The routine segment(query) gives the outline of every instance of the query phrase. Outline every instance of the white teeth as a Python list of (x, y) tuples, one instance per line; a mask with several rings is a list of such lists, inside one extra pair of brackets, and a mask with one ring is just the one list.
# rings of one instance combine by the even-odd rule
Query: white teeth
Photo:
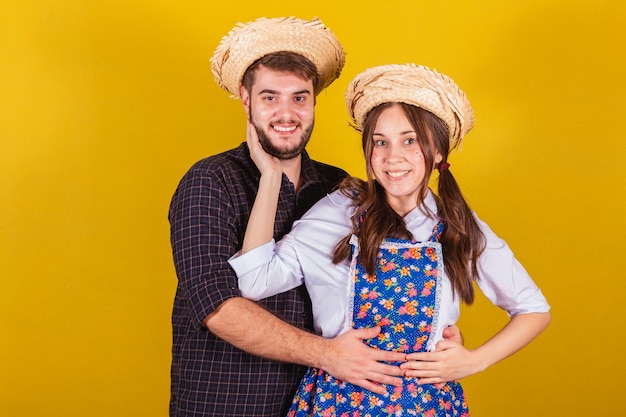
[(387, 173), (390, 177), (394, 177), (394, 178), (403, 176), (404, 175), (408, 173), (410, 171), (406, 170), (408, 171), (392, 172), (387, 172)]
[(287, 127), (277, 126), (273, 126), (273, 129), (280, 132), (288, 132), (295, 131), (296, 127), (296, 126)]

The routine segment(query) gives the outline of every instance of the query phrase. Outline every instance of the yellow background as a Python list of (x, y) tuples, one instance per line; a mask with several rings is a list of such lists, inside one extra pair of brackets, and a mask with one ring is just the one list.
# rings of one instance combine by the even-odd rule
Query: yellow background
[[(546, 332), (521, 353), (464, 382), (473, 416), (550, 416), (617, 415), (623, 410), (624, 362), (623, 314), (625, 235), (626, 68), (623, 59), (626, 48), (626, 7), (622, 0), (426, 1), (407, 0), (313, 1), (300, 4), (294, 1), (118, 0), (0, 0), (0, 278), (0, 414), (4, 416), (166, 416), (169, 393), (170, 315), (175, 286), (166, 209), (179, 179), (194, 161), (237, 145), (244, 139), (243, 110), (213, 82), (208, 60), (221, 37), (239, 21), (278, 16), (320, 17), (339, 37), (348, 53), (344, 75), (319, 97), (315, 132), (309, 150), (313, 157), (363, 175), (358, 136), (348, 128), (343, 93), (352, 77), (368, 66), (415, 61), (450, 75), (465, 90), (476, 111), (476, 126), (452, 161), (452, 169), (474, 209), (507, 241), (545, 293), (553, 308), (553, 322)], [(461, 325), (470, 348), (486, 338), (507, 320), (504, 314), (480, 298), (473, 308), (464, 309)]]

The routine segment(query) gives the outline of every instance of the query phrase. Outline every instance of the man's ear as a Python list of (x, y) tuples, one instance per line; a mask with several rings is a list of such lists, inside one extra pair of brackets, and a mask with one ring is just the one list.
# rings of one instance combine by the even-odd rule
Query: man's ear
[(249, 114), (250, 104), (250, 96), (248, 93), (247, 89), (242, 85), (240, 88), (240, 95), (242, 103), (243, 106), (246, 113), (247, 114)]

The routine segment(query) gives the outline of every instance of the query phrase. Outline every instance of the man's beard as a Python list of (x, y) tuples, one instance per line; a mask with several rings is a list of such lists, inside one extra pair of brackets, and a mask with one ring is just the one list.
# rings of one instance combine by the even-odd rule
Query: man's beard
[(310, 126), (304, 130), (300, 138), (300, 142), (295, 147), (288, 149), (284, 149), (277, 147), (272, 144), (271, 140), (262, 128), (256, 125), (256, 123), (251, 118), (251, 121), (256, 131), (261, 146), (266, 153), (281, 160), (287, 160), (292, 159), (300, 155), (304, 150), (309, 140), (313, 130), (314, 122), (312, 122)]

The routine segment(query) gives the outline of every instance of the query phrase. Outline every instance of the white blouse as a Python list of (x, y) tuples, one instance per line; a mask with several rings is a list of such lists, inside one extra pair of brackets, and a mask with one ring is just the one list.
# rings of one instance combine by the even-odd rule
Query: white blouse
[[(347, 260), (339, 264), (333, 264), (331, 255), (338, 242), (352, 233), (350, 217), (354, 211), (350, 199), (337, 190), (322, 199), (309, 210), (302, 218), (294, 223), (292, 230), (277, 243), (271, 241), (244, 254), (237, 253), (228, 261), (239, 277), (239, 287), (243, 297), (259, 300), (296, 287), (304, 282), (311, 298), (316, 332), (325, 337), (332, 338), (350, 329), (351, 325), (349, 308), (350, 304), (351, 284), (349, 277), (350, 265)], [(486, 238), (486, 247), (478, 262), (479, 274), (478, 287), (492, 303), (507, 311), (510, 317), (520, 314), (549, 311), (550, 307), (543, 295), (504, 241), (496, 236), (486, 224), (477, 218), (480, 227)], [(441, 298), (438, 320), (428, 344), (431, 348), (441, 339), (444, 328), (457, 322), (460, 312), (460, 301), (458, 297), (453, 297), (451, 283), (444, 271), (440, 284)], [(412, 234), (415, 241), (427, 241), (439, 219), (426, 215), (418, 207), (405, 216), (406, 227)], [(433, 213), (437, 212), (434, 195), (430, 191), (424, 203)]]

